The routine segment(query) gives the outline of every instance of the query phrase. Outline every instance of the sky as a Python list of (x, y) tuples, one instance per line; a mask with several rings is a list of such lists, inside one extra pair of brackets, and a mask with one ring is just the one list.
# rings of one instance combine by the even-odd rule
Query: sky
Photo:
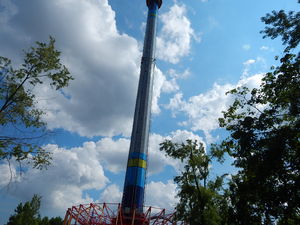
[[(53, 135), (41, 141), (44, 147), (53, 154), (52, 165), (46, 170), (40, 171), (26, 166), (22, 174), (18, 174), (18, 165), (12, 161), (12, 181), (9, 166), (6, 162), (0, 162), (0, 225), (5, 223), (18, 203), (30, 200), (35, 193), (42, 196), (41, 216), (64, 216), (67, 209), (73, 205), (94, 202), (120, 202), (121, 198), (132, 125), (147, 12), (145, 1), (137, 0), (53, 0), (49, 1), (31, 0), (24, 1), (12, 0), (0, 0), (0, 55), (12, 59), (16, 67), (20, 64), (24, 55), (22, 50), (30, 48), (37, 41), (47, 42), (51, 34), (56, 40), (56, 47), (61, 53), (62, 62), (68, 67), (74, 79), (62, 92), (53, 90), (46, 83), (34, 90), (38, 101), (36, 106), (46, 112), (43, 117)], [(156, 46), (156, 65), (154, 76), (150, 141), (149, 146), (149, 162), (145, 204), (163, 208), (172, 209), (178, 200), (176, 196), (176, 187), (172, 178), (179, 172), (182, 165), (177, 161), (166, 157), (159, 149), (159, 144), (166, 139), (180, 143), (188, 139), (198, 140), (208, 147), (212, 143), (218, 143), (229, 134), (219, 128), (217, 120), (232, 102), (233, 97), (224, 93), (238, 86), (245, 85), (251, 88), (259, 86), (262, 76), (276, 63), (274, 56), (283, 54), (280, 40), (263, 39), (259, 32), (265, 27), (260, 18), (273, 10), (300, 10), (296, 0), (165, 0), (159, 12)], [(237, 171), (229, 165), (233, 160), (228, 158), (224, 165), (212, 164), (212, 175)]]

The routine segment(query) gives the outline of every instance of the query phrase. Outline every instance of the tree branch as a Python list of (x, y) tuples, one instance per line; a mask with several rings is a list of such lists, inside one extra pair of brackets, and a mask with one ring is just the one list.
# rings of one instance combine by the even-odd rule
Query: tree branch
[(14, 97), (17, 93), (19, 90), (30, 77), (30, 71), (26, 76), (25, 78), (16, 89), (6, 100), (2, 107), (1, 106), (0, 113), (1, 113), (10, 105), (14, 102), (12, 101)]

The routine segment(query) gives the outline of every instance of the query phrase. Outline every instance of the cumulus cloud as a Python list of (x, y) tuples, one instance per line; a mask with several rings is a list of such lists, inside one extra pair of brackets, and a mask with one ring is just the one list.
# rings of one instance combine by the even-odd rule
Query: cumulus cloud
[[(13, 196), (21, 201), (25, 201), (31, 198), (34, 194), (36, 194), (43, 196), (42, 212), (47, 212), (47, 215), (62, 215), (66, 210), (70, 206), (94, 201), (95, 200), (87, 195), (83, 196), (84, 191), (92, 189), (99, 190), (103, 189), (109, 181), (107, 177), (104, 174), (103, 168), (97, 158), (97, 154), (94, 142), (86, 142), (82, 147), (67, 149), (60, 148), (56, 145), (48, 145), (44, 147), (53, 154), (53, 158), (52, 165), (46, 170), (40, 171), (35, 169), (27, 168), (23, 174), (12, 180), (6, 192), (6, 194)], [(0, 181), (8, 181), (9, 172), (7, 168), (7, 163), (0, 166)], [(13, 163), (11, 166), (15, 172), (18, 164)], [(5, 202), (0, 202), (1, 208), (4, 207)], [(1, 185), (7, 185), (7, 183), (1, 182)]]
[[(145, 191), (145, 205), (154, 207), (163, 208), (169, 210), (173, 210), (176, 205), (178, 202), (178, 198), (176, 197), (177, 193), (177, 189), (176, 191), (177, 185), (171, 180), (169, 180), (165, 182), (157, 182), (151, 181), (150, 183), (146, 184)], [(122, 197), (122, 193), (120, 189), (117, 185), (113, 184), (107, 187), (102, 193), (99, 202), (112, 202), (117, 203), (121, 202)], [(168, 190), (167, 192), (165, 191)]]
[(170, 93), (174, 92), (179, 91), (180, 88), (177, 82), (178, 79), (184, 79), (188, 77), (190, 73), (188, 69), (181, 73), (173, 69), (168, 70), (166, 74), (163, 74), (162, 71), (157, 68), (155, 68), (154, 73), (154, 82), (153, 89), (152, 104), (151, 113), (155, 115), (159, 114), (161, 110), (159, 104), (159, 99), (161, 95), (161, 93)]
[(257, 69), (259, 67), (263, 68), (264, 70), (267, 69), (266, 62), (265, 64), (265, 59), (261, 57), (257, 57), (256, 59), (250, 59), (246, 61), (243, 63), (244, 67), (242, 74), (241, 79), (245, 79), (251, 75), (249, 74), (253, 74), (253, 69)]
[(243, 63), (244, 67), (242, 74), (242, 78), (247, 78), (245, 77), (249, 76), (249, 72), (252, 64), (253, 65), (254, 64), (258, 61), (254, 59), (250, 59), (248, 60)]
[(128, 155), (130, 140), (125, 138), (122, 138), (114, 140), (111, 138), (104, 138), (95, 143), (95, 150), (99, 153), (98, 157), (99, 161), (103, 164), (105, 169), (108, 170), (113, 173), (118, 173), (126, 168), (126, 162)]
[(156, 173), (158, 173), (162, 171), (166, 165), (172, 166), (175, 170), (179, 171), (182, 165), (178, 160), (175, 160), (165, 156), (165, 153), (160, 151), (159, 149), (160, 143), (161, 143), (166, 140), (170, 140), (175, 143), (184, 143), (187, 139), (196, 140), (203, 143), (203, 139), (199, 136), (195, 134), (192, 132), (184, 130), (177, 130), (172, 132), (168, 135), (167, 136), (163, 136), (158, 134), (153, 134), (150, 136), (149, 145), (149, 164), (148, 171), (150, 175)]
[(146, 205), (157, 207), (161, 208), (170, 209), (172, 210), (178, 202), (178, 198), (176, 198), (176, 193), (177, 195), (176, 188), (176, 184), (172, 181), (170, 180), (165, 183), (161, 182), (151, 182), (147, 185), (145, 190), (146, 194)]
[[(113, 202), (120, 202), (122, 194), (120, 188), (109, 180), (105, 174), (108, 171), (115, 173), (125, 171), (128, 154), (129, 144), (129, 139), (122, 138), (116, 139), (108, 138), (104, 138), (96, 142), (91, 141), (85, 142), (82, 146), (67, 149), (51, 144), (45, 146), (46, 150), (52, 153), (53, 158), (52, 165), (46, 170), (40, 171), (26, 167), (21, 177), (17, 172), (18, 165), (12, 161), (11, 168), (13, 179), (10, 179), (10, 170), (8, 164), (0, 164), (0, 184), (1, 194), (11, 196), (19, 201), (28, 201), (35, 193), (43, 196), (42, 202), (43, 202), (41, 211), (47, 215), (55, 216), (64, 214), (67, 208), (76, 205), (98, 201)], [(171, 166), (178, 171), (182, 165), (178, 161), (166, 157), (164, 153), (159, 150), (159, 144), (166, 139), (179, 143), (185, 142), (188, 139), (195, 139), (202, 142), (202, 138), (196, 135), (191, 132), (183, 130), (178, 130), (166, 136), (162, 136), (158, 134), (153, 134), (150, 136), (149, 149), (149, 160), (148, 173), (150, 177), (153, 174), (161, 172), (167, 165)], [(174, 202), (174, 196), (175, 186), (170, 182), (165, 184), (160, 182), (156, 183), (151, 182), (148, 186), (150, 203), (161, 207), (170, 207)], [(166, 197), (165, 205), (160, 205), (159, 200), (163, 192), (152, 193), (155, 188), (164, 188), (166, 187), (172, 190)], [(88, 195), (89, 191), (102, 192), (100, 197), (93, 195)], [(3, 208), (6, 203), (0, 201), (0, 208)], [(9, 189), (5, 188), (9, 183)]]
[[(146, 184), (145, 191), (145, 206), (149, 206), (167, 209), (168, 210), (173, 210), (176, 205), (178, 202), (178, 198), (176, 197), (177, 193), (177, 185), (171, 180), (169, 180), (165, 182), (160, 182), (162, 181), (157, 182), (151, 181), (150, 183)], [(120, 189), (117, 185), (113, 184), (107, 187), (102, 193), (99, 202), (110, 202), (117, 203), (121, 202), (122, 197), (122, 193)], [(168, 190), (167, 192), (165, 191)]]
[(138, 80), (138, 76), (141, 53), (137, 41), (133, 38), (125, 34), (120, 34), (117, 29), (115, 19), (115, 13), (111, 8), (107, 0), (91, 0), (63, 1), (59, 0), (47, 1), (30, 0), (25, 2), (21, 1), (5, 1), (1, 3), (4, 8), (0, 13), (1, 22), (5, 29), (0, 29), (0, 47), (2, 55), (15, 59), (19, 57), (22, 49), (32, 46), (34, 41), (46, 41), (49, 35), (53, 35), (57, 41), (58, 49), (62, 51), (63, 62), (66, 64), (75, 80), (71, 82), (70, 86), (64, 90), (64, 95), (45, 86), (37, 90), (38, 106), (48, 113), (44, 116), (50, 128), (61, 128), (78, 133), (83, 136), (110, 136), (118, 134), (130, 135), (134, 105)]
[(169, 93), (177, 91), (180, 89), (178, 83), (177, 85), (177, 80), (181, 79), (185, 79), (189, 77), (190, 73), (189, 69), (184, 70), (182, 73), (179, 72), (173, 69), (169, 69), (167, 72), (167, 74), (170, 79), (165, 81), (163, 86), (162, 89), (163, 92)]
[[(199, 142), (203, 142), (202, 138), (192, 132), (184, 130), (176, 130), (165, 136), (158, 134), (150, 133), (149, 142), (149, 147), (148, 151), (149, 153), (148, 170), (149, 175), (158, 173), (162, 171), (164, 167), (168, 165), (173, 167), (177, 170), (180, 168), (181, 164), (176, 160), (166, 157), (164, 153), (159, 150), (159, 144), (167, 139), (177, 143), (184, 143), (187, 139), (198, 140)], [(124, 170), (125, 172), (128, 155), (130, 140), (124, 138), (116, 139), (108, 138), (104, 138), (94, 144), (95, 151), (99, 152), (98, 158), (99, 160), (106, 170), (116, 174)]]
[[(215, 83), (211, 89), (204, 93), (198, 94), (200, 95), (193, 96), (186, 100), (183, 99), (183, 93), (179, 92), (175, 94), (173, 98), (171, 98), (169, 103), (165, 108), (170, 109), (174, 118), (179, 113), (183, 113), (187, 116), (187, 120), (181, 121), (179, 125), (190, 127), (194, 131), (203, 131), (206, 137), (206, 141), (210, 144), (213, 140), (213, 138), (210, 133), (210, 132), (218, 128), (218, 119), (222, 116), (221, 112), (226, 110), (233, 101), (234, 100), (233, 96), (224, 94), (228, 91), (236, 87), (241, 86), (246, 86), (250, 88), (258, 87), (261, 82), (262, 74), (258, 74), (248, 77), (243, 77), (236, 85), (230, 84), (226, 84), (222, 85)], [(247, 64), (253, 63), (251, 60)]]
[[(21, 57), (19, 53), (23, 49), (33, 45), (34, 41), (46, 41), (49, 35), (53, 35), (57, 41), (58, 49), (62, 51), (63, 64), (66, 64), (75, 80), (63, 92), (58, 92), (45, 85), (35, 91), (38, 99), (38, 107), (47, 112), (44, 117), (50, 129), (59, 128), (78, 133), (82, 136), (99, 136), (130, 135), (138, 80), (141, 53), (138, 41), (125, 34), (120, 34), (116, 26), (115, 13), (106, 0), (91, 0), (63, 1), (59, 0), (47, 1), (30, 0), (26, 2), (20, 1), (4, 1), (0, 3), (3, 9), (0, 13), (1, 22), (0, 39), (1, 54), (20, 61)], [(186, 15), (185, 5), (180, 6), (176, 4), (167, 13), (162, 15), (164, 25), (158, 41), (158, 51), (165, 52), (167, 60), (174, 62), (189, 53), (191, 37), (195, 36)], [(170, 79), (157, 68), (154, 74), (154, 85), (152, 107), (152, 113), (157, 114), (161, 111), (158, 102), (162, 92), (171, 92), (178, 91), (179, 87), (174, 78)]]
[(117, 203), (120, 203), (122, 198), (122, 193), (118, 186), (114, 184), (111, 185), (109, 185), (102, 193), (99, 202)]
[(6, 185), (8, 189), (11, 181), (17, 178), (17, 175), (15, 167), (8, 166), (10, 165), (6, 163), (7, 164), (0, 164), (0, 172), (1, 170), (0, 179), (0, 189), (5, 187)]
[(180, 58), (186, 56), (190, 53), (191, 43), (191, 39), (198, 39), (193, 29), (192, 29), (190, 20), (186, 17), (186, 9), (185, 5), (180, 5), (176, 3), (170, 8), (169, 12), (159, 15), (162, 22), (162, 29), (159, 33), (157, 40), (157, 56), (159, 59), (167, 61), (175, 64), (179, 62)]
[(205, 141), (212, 142), (211, 138), (208, 133), (213, 130), (218, 128), (218, 123), (217, 119), (221, 116), (221, 111), (226, 110), (226, 107), (230, 104), (231, 100), (228, 96), (225, 95), (225, 92), (230, 90), (234, 87), (228, 84), (226, 85), (220, 85), (215, 83), (212, 89), (205, 93), (195, 96), (193, 96), (187, 100), (183, 100), (183, 94), (179, 92), (171, 99), (169, 104), (166, 108), (171, 110), (175, 118), (177, 113), (182, 112), (186, 114), (188, 118), (187, 120), (180, 122), (180, 125), (185, 126), (191, 127), (194, 132), (199, 130), (204, 131), (207, 140)]
[[(160, 113), (160, 108), (158, 103), (161, 93), (162, 90), (165, 85), (166, 82), (168, 82), (166, 77), (162, 72), (162, 71), (155, 67), (154, 72), (153, 92), (152, 99), (152, 104), (151, 111), (154, 115)], [(175, 89), (174, 88), (176, 84), (171, 84), (171, 89)]]

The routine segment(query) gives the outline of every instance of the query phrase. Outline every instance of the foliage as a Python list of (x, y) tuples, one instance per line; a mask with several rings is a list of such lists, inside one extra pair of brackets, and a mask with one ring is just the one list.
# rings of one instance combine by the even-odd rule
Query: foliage
[[(271, 12), (273, 13), (267, 13), (265, 17), (262, 17), (262, 21), (266, 24), (269, 25), (273, 25), (271, 26), (266, 26), (264, 30), (260, 32), (264, 34), (263, 38), (269, 37), (273, 39), (278, 38), (276, 37), (281, 36), (282, 41), (284, 45), (287, 45), (285, 52), (287, 52), (294, 48), (298, 46), (300, 39), (300, 23), (299, 25), (300, 17), (300, 12), (295, 12), (291, 11), (287, 13), (283, 10), (278, 11), (280, 12), (274, 11)], [(298, 0), (298, 3), (300, 3), (300, 0)]]
[(15, 210), (15, 214), (10, 217), (8, 222), (7, 225), (38, 225), (38, 223), (37, 219), (39, 218), (39, 214), (40, 202), (41, 197), (34, 195), (31, 201), (24, 204), (20, 203)]
[[(179, 159), (186, 164), (181, 174), (174, 179), (178, 186), (179, 190), (178, 194), (180, 201), (176, 208), (177, 212), (177, 218), (184, 220), (192, 224), (225, 224), (240, 225), (244, 224), (259, 225), (264, 224), (295, 225), (300, 224), (300, 94), (300, 55), (297, 51), (300, 40), (300, 13), (290, 12), (286, 13), (282, 10), (278, 12), (274, 11), (261, 19), (267, 25), (263, 33), (267, 37), (273, 38), (281, 37), (283, 43), (286, 47), (281, 57), (276, 56), (275, 59), (279, 61), (278, 66), (272, 67), (270, 71), (263, 76), (260, 87), (250, 90), (246, 87), (239, 87), (228, 92), (230, 94), (235, 96), (235, 100), (219, 120), (219, 125), (229, 131), (230, 136), (217, 145), (212, 145), (210, 156), (205, 154), (203, 146), (191, 141), (186, 144), (177, 144), (167, 141), (161, 144), (161, 150), (165, 151), (168, 156)], [(209, 174), (209, 165), (213, 157), (224, 163), (225, 152), (235, 159), (233, 165), (238, 168), (237, 174), (232, 176), (227, 189), (222, 188), (224, 174), (213, 181), (207, 182)]]
[(51, 218), (49, 219), (48, 217), (44, 217), (39, 223), (39, 225), (62, 225), (63, 223), (63, 221), (61, 217), (57, 217)]
[(214, 146), (213, 154), (221, 159), (225, 152), (235, 158), (234, 165), (239, 168), (238, 174), (232, 177), (228, 192), (231, 202), (231, 206), (229, 215), (232, 224), (253, 224), (300, 224), (300, 135), (300, 55), (292, 52), (297, 49), (300, 39), (300, 13), (288, 12), (281, 11), (266, 15), (262, 19), (266, 24), (271, 25), (264, 30), (265, 37), (275, 38), (281, 36), (283, 44), (287, 46), (282, 57), (275, 57), (280, 63), (277, 67), (273, 67), (271, 72), (265, 74), (260, 87), (250, 90), (244, 86), (234, 89), (229, 92), (237, 98), (219, 120), (221, 126), (230, 132), (230, 136), (218, 146)]
[(47, 217), (41, 218), (39, 214), (39, 211), (41, 203), (41, 197), (35, 194), (30, 202), (29, 201), (24, 204), (20, 203), (15, 210), (15, 214), (11, 216), (10, 217), (8, 223), (5, 225), (62, 225), (63, 220), (59, 217), (55, 217), (50, 219)]
[(176, 207), (176, 215), (177, 219), (189, 222), (191, 225), (201, 224), (212, 225), (225, 224), (226, 216), (226, 209), (227, 207), (223, 197), (219, 192), (222, 190), (223, 179), (225, 175), (221, 177), (217, 177), (214, 181), (209, 181), (209, 166), (211, 162), (211, 158), (206, 154), (202, 144), (195, 141), (187, 140), (187, 144), (177, 144), (167, 140), (160, 144), (160, 151), (165, 151), (166, 155), (175, 159), (179, 159), (184, 164), (184, 168), (181, 172), (181, 174), (175, 177), (174, 180), (177, 184), (179, 189), (178, 196), (180, 200)]
[(68, 85), (69, 81), (73, 79), (69, 74), (68, 70), (60, 61), (60, 52), (55, 49), (55, 41), (51, 36), (49, 43), (36, 42), (36, 47), (31, 47), (25, 54), (24, 61), (20, 68), (15, 69), (10, 59), (0, 56), (0, 127), (1, 131), (0, 138), (0, 160), (7, 160), (14, 158), (20, 162), (28, 158), (33, 163), (33, 167), (42, 169), (45, 166), (49, 165), (52, 156), (36, 143), (37, 139), (43, 136), (47, 133), (46, 124), (40, 119), (44, 112), (36, 107), (37, 99), (33, 92), (34, 87), (36, 89), (45, 83), (58, 90)]

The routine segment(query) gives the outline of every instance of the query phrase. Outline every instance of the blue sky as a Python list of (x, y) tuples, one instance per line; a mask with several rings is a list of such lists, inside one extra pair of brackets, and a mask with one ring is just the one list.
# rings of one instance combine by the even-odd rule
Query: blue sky
[[(81, 203), (98, 202), (119, 202), (121, 196), (136, 94), (147, 9), (144, 1), (138, 0), (123, 1), (119, 0), (75, 0), (71, 1), (59, 0), (46, 1), (30, 0), (25, 1), (9, 0), (0, 0), (0, 54), (15, 60), (16, 65), (22, 61), (22, 49), (27, 49), (37, 41), (47, 41), (49, 34), (56, 38), (57, 47), (62, 53), (63, 63), (67, 65), (75, 79), (63, 94), (50, 89), (46, 84), (35, 91), (38, 101), (37, 106), (46, 112), (44, 119), (56, 134), (43, 141), (44, 146), (53, 153), (53, 164), (46, 172), (29, 169), (19, 177), (16, 163), (12, 164), (13, 180), (7, 188), (10, 176), (8, 165), (2, 161), (0, 165), (0, 224), (4, 224), (19, 202), (30, 200), (33, 194), (42, 194), (42, 215), (55, 216), (63, 216), (67, 208)], [(259, 19), (271, 10), (300, 10), (296, 0), (185, 0), (165, 0), (159, 14), (157, 37), (157, 58), (152, 109), (152, 120), (149, 153), (150, 157), (146, 193), (146, 204), (171, 209), (176, 203), (176, 186), (171, 179), (180, 169), (180, 163), (167, 158), (159, 150), (159, 143), (167, 138), (180, 143), (188, 138), (200, 140), (207, 146), (211, 143), (216, 143), (226, 136), (226, 132), (218, 128), (217, 119), (233, 100), (231, 96), (226, 96), (224, 92), (241, 85), (255, 87), (259, 85), (261, 77), (275, 63), (274, 56), (280, 55), (283, 48), (278, 40), (263, 39), (259, 32), (265, 26)], [(225, 166), (212, 165), (213, 174), (232, 171), (230, 158)]]

